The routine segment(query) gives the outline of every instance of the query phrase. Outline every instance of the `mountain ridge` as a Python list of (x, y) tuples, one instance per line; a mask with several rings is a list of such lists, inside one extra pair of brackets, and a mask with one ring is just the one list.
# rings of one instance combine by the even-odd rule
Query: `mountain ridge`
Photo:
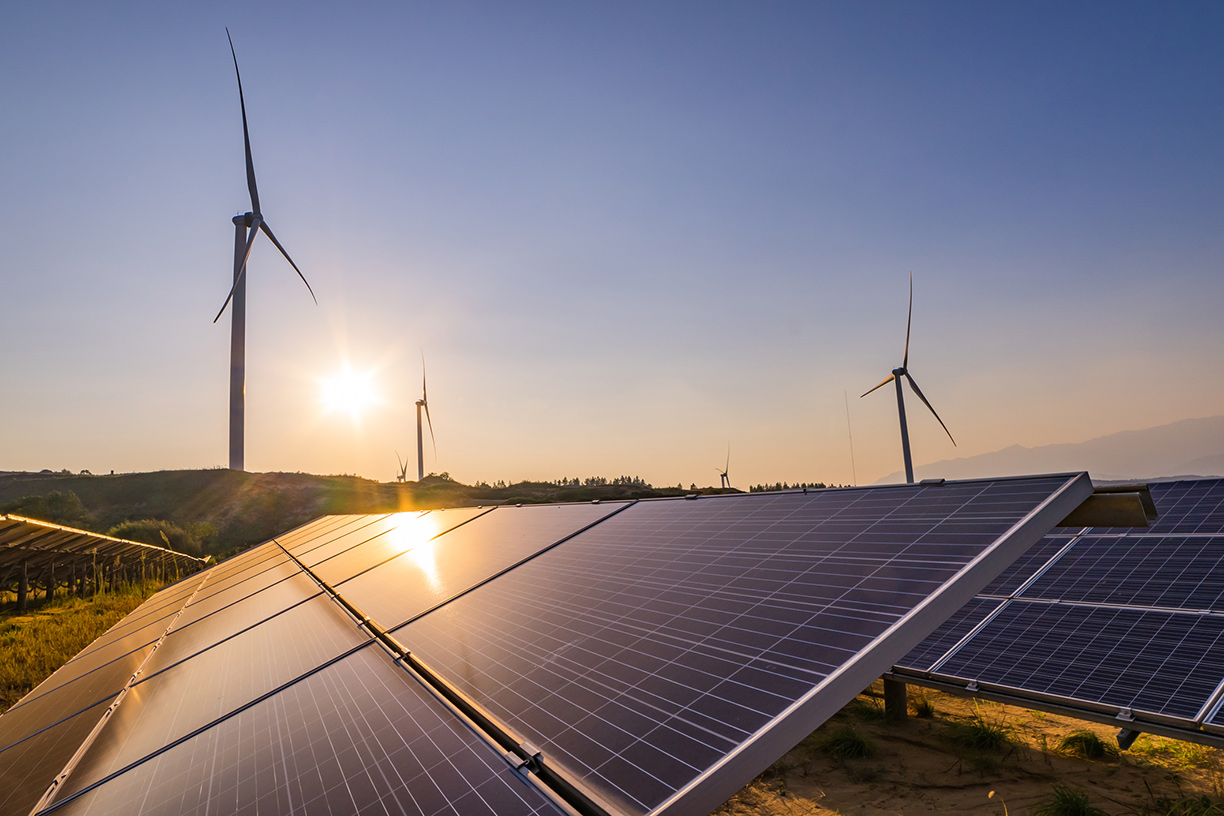
[[(1016, 444), (991, 452), (968, 457), (942, 460), (915, 467), (915, 479), (932, 478), (960, 479), (1087, 470), (1096, 481), (1158, 480), (1179, 477), (1224, 476), (1224, 415), (1187, 419), (1148, 428), (1111, 433), (1076, 443), (1061, 443), (1032, 447)], [(876, 484), (904, 482), (904, 472), (896, 471), (878, 480)]]

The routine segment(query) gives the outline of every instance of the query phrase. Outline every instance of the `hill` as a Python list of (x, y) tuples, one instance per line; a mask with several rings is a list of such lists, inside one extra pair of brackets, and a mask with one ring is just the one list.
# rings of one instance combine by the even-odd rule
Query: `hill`
[[(1056, 444), (1029, 448), (1017, 445), (981, 455), (940, 461), (915, 467), (915, 479), (934, 478), (961, 479), (1087, 470), (1096, 481), (1143, 480), (1190, 476), (1224, 476), (1224, 415), (1204, 418), (1190, 419), (1145, 429), (1115, 433), (1076, 443)], [(881, 479), (877, 483), (904, 482), (903, 472), (897, 471)]]
[(71, 520), (71, 525), (103, 532), (124, 521), (153, 518), (181, 525), (208, 524), (217, 530), (206, 546), (206, 553), (219, 554), (254, 545), (324, 514), (374, 513), (475, 505), (603, 500), (682, 495), (688, 491), (677, 488), (655, 488), (636, 479), (590, 479), (585, 485), (526, 482), (509, 485), (465, 485), (443, 476), (429, 476), (419, 482), (381, 483), (355, 476), (338, 475), (322, 476), (300, 473), (251, 473), (222, 469), (104, 475), (15, 472), (0, 473), (0, 511), (27, 497), (71, 493), (79, 497), (89, 517)]

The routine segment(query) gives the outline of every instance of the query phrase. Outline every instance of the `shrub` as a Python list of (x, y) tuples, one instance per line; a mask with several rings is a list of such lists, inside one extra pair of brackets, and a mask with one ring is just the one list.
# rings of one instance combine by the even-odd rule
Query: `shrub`
[(915, 717), (926, 719), (932, 718), (935, 715), (936, 711), (933, 701), (928, 697), (924, 695), (919, 695), (911, 700), (910, 705)]
[(855, 729), (853, 725), (845, 724), (834, 729), (818, 741), (818, 748), (832, 758), (841, 760), (863, 758), (873, 756), (876, 752), (875, 746)]
[(1089, 759), (1100, 759), (1117, 756), (1118, 752), (1117, 748), (1102, 739), (1095, 733), (1086, 729), (1080, 729), (1067, 734), (1060, 742), (1058, 747), (1061, 752), (1071, 755)]
[(216, 533), (216, 529), (208, 524), (189, 524), (185, 527), (159, 519), (144, 519), (122, 522), (109, 530), (108, 535), (164, 548), (169, 543), (170, 548), (189, 555), (198, 556), (202, 554), (206, 544)]
[(1052, 793), (1050, 797), (1037, 804), (1033, 810), (1034, 816), (1109, 816), (1105, 812), (1091, 804), (1091, 799), (1086, 792), (1068, 787), (1056, 782), (1052, 787)]
[(954, 743), (975, 751), (998, 750), (1010, 744), (1012, 733), (1010, 727), (986, 717), (979, 707), (975, 706), (974, 715), (968, 721), (948, 723), (947, 734)]

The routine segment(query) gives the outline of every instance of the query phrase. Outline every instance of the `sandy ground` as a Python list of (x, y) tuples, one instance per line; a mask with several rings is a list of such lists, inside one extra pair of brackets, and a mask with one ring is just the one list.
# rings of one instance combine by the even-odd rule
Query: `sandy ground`
[[(909, 700), (924, 696), (935, 708), (932, 716), (891, 723), (884, 720), (882, 701), (871, 692), (860, 697), (714, 813), (718, 816), (765, 816), (803, 814), (858, 816), (917, 816), (921, 814), (992, 814), (1022, 816), (1052, 797), (1052, 786), (1057, 783), (1087, 792), (1092, 805), (1109, 814), (1212, 816), (1224, 813), (1224, 751), (1144, 734), (1127, 753), (1100, 759), (1083, 759), (1058, 750), (1063, 737), (1076, 730), (1090, 730), (1114, 747), (1116, 729), (1034, 711), (956, 697), (911, 687)], [(832, 732), (849, 724), (875, 749), (871, 757), (835, 760), (823, 744)], [(971, 749), (956, 740), (957, 724), (971, 724), (976, 719), (1004, 732), (1009, 741), (997, 749)]]

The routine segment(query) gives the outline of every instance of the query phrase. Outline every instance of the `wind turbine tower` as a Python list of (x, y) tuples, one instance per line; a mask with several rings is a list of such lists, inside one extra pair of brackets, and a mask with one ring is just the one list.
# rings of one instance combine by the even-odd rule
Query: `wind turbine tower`
[(262, 216), (253, 164), (247, 119), (239, 69), (231, 37), (226, 28), (237, 77), (243, 121), (247, 181), (251, 202), (251, 211), (232, 219), (235, 229), (233, 285), (224, 303), (213, 322), (217, 321), (231, 303), (231, 327), (229, 469), (244, 471), (245, 330), (245, 312), (246, 266), (255, 239), (260, 231), (266, 235), (299, 275), (317, 305), (317, 300), (309, 283), (277, 239)]
[(436, 461), (436, 442), (429, 413), (427, 398), (427, 391), (424, 360), (422, 354), (422, 397), (416, 403), (416, 424), (418, 459), (418, 481), (424, 479), (422, 410), (424, 410), (425, 419), (428, 424)]
[(932, 413), (948, 435), (955, 447), (955, 440), (933, 407), (923, 394), (908, 371), (908, 351), (912, 321), (913, 281), (911, 271), (910, 278), (910, 296), (905, 347), (902, 365), (892, 370), (891, 374), (880, 383), (861, 396), (864, 397), (891, 382), (895, 382), (902, 445), (906, 478), (907, 483), (914, 484), (914, 477), (902, 387), (902, 378), (906, 380), (915, 394)]

